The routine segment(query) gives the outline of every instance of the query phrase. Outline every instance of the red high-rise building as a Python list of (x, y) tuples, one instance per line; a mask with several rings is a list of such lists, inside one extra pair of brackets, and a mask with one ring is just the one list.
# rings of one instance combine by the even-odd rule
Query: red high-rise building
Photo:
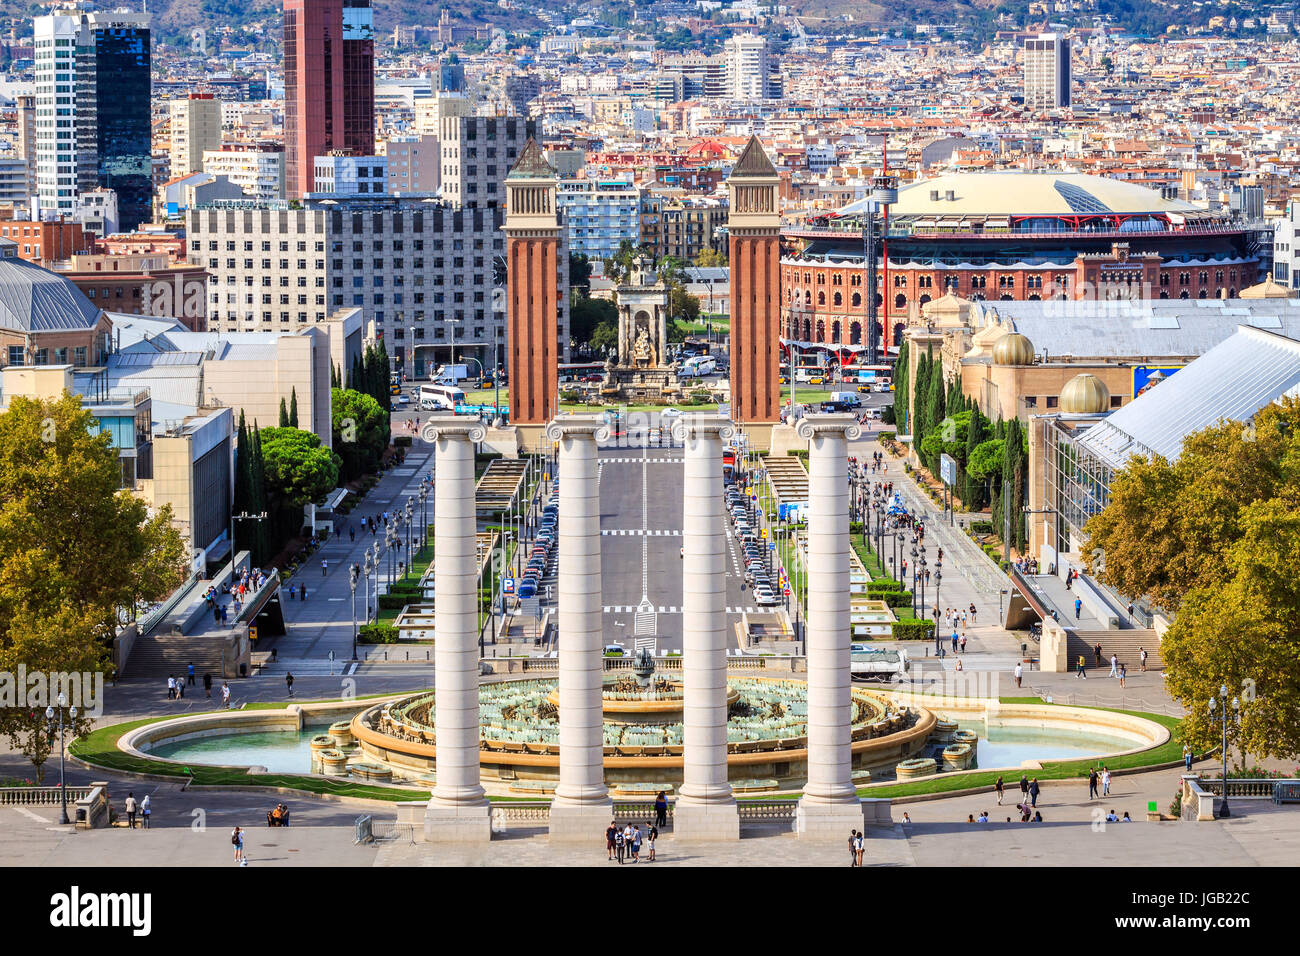
[(286, 193), (292, 199), (314, 190), (314, 157), (345, 149), (355, 155), (374, 155), (373, 15), (370, 0), (284, 0), (285, 137)]
[[(777, 203), (780, 179), (757, 137), (752, 137), (727, 179), (730, 195), (728, 216), (731, 319), (730, 339), (732, 419), (746, 425), (770, 425), (778, 422), (781, 399), (779, 382), (780, 238), (780, 217)], [(755, 433), (755, 440), (764, 445), (766, 441)]]

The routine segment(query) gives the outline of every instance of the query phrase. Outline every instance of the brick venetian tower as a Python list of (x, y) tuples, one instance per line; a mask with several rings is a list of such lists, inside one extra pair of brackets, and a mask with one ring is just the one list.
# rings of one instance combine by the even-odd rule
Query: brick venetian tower
[(780, 274), (779, 263), (780, 223), (777, 200), (780, 179), (757, 137), (751, 138), (727, 180), (730, 198), (728, 215), (731, 325), (730, 340), (730, 372), (733, 420), (748, 427), (756, 444), (768, 444), (772, 426), (778, 422), (781, 398), (779, 380), (779, 342)]
[(530, 138), (505, 180), (507, 200), (504, 228), (507, 239), (507, 348), (509, 379), (510, 421), (519, 428), (520, 445), (532, 451), (541, 440), (541, 429), (556, 415), (558, 398), (558, 324), (559, 307), (558, 259), (560, 244), (560, 225), (556, 205), (557, 175), (536, 142)]

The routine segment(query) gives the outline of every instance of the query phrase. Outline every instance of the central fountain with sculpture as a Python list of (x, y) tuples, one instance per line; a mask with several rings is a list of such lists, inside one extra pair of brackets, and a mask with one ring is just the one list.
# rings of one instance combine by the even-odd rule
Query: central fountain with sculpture
[[(605, 676), (602, 695), (605, 778), (612, 784), (644, 781), (681, 782), (684, 749), (683, 688), (679, 658), (657, 660), (646, 651)], [(734, 781), (762, 777), (794, 785), (807, 775), (807, 684), (793, 677), (729, 675), (727, 684), (727, 742), (729, 774)], [(483, 684), (480, 689), (481, 763), (484, 782), (558, 779), (560, 694), (556, 678), (530, 678)], [(365, 758), (390, 766), (398, 777), (423, 778), (434, 770), (436, 692), (426, 692), (364, 710), (353, 720), (353, 732)], [(855, 686), (852, 691), (851, 733), (854, 769), (891, 766), (924, 747), (935, 717), (926, 710), (904, 707)]]

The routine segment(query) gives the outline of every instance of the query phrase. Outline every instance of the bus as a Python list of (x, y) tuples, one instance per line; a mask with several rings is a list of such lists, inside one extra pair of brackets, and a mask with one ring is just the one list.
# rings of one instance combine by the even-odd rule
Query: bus
[(419, 391), (420, 408), (426, 410), (436, 410), (441, 409), (455, 411), (457, 406), (466, 404), (466, 394), (464, 390), (452, 385), (444, 385), (422, 384)]
[(557, 367), (559, 383), (565, 383), (589, 381), (596, 381), (591, 376), (599, 376), (602, 381), (606, 370), (604, 362), (587, 362), (583, 363), (560, 363)]
[(842, 382), (847, 383), (865, 385), (881, 385), (887, 388), (892, 381), (893, 367), (889, 365), (878, 365), (852, 364), (844, 366), (842, 370)]

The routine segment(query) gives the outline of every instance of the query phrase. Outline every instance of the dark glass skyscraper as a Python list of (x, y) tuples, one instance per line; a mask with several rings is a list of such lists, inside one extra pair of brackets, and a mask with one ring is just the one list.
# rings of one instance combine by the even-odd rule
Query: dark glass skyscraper
[(314, 158), (343, 148), (355, 155), (374, 155), (374, 60), (373, 17), (370, 0), (284, 0), (284, 52), (285, 82), (286, 194), (295, 198), (314, 190)]
[(68, 12), (35, 18), (36, 84), (35, 94), (37, 191), (42, 216), (78, 217), (84, 195), (100, 188), (116, 192), (118, 228), (128, 232), (151, 218), (152, 179), (151, 140), (151, 40), (148, 14)]

